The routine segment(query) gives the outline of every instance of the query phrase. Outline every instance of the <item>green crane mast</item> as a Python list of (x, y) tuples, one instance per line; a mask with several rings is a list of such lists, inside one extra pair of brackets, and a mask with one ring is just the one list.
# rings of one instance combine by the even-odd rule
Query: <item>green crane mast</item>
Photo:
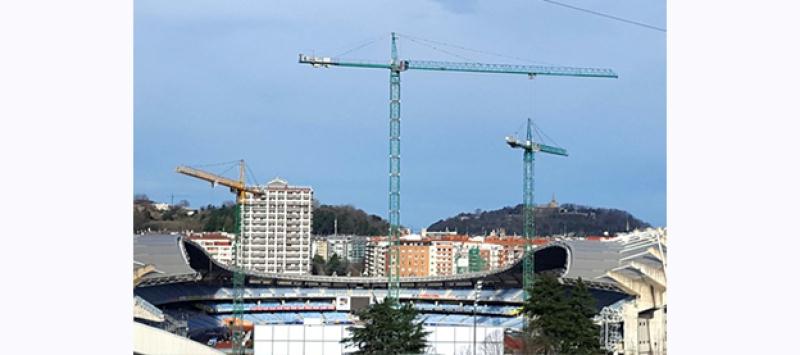
[(523, 234), (525, 241), (523, 260), (523, 277), (524, 299), (527, 300), (534, 281), (534, 247), (532, 241), (535, 236), (534, 206), (534, 153), (539, 152), (563, 156), (568, 156), (567, 151), (561, 148), (546, 145), (534, 142), (532, 136), (531, 124), (531, 119), (528, 119), (526, 140), (522, 143), (512, 136), (506, 137), (507, 144), (512, 148), (518, 148), (524, 151), (523, 158), (524, 162), (523, 175)]
[(214, 187), (218, 184), (229, 188), (237, 197), (234, 215), (235, 219), (234, 225), (233, 260), (231, 267), (233, 271), (232, 283), (233, 287), (233, 316), (229, 327), (233, 354), (238, 355), (244, 354), (246, 346), (245, 332), (243, 327), (244, 303), (245, 272), (240, 255), (242, 242), (241, 228), (243, 211), (243, 206), (246, 202), (248, 194), (258, 197), (263, 196), (264, 192), (256, 187), (246, 186), (245, 181), (245, 160), (239, 160), (239, 179), (235, 180), (199, 169), (186, 166), (177, 166), (176, 172), (209, 182)]
[(583, 68), (531, 65), (491, 64), (463, 62), (426, 61), (416, 60), (399, 60), (397, 50), (397, 33), (391, 32), (391, 59), (388, 63), (373, 61), (358, 61), (320, 56), (299, 55), (299, 63), (326, 68), (332, 66), (363, 68), (386, 69), (390, 71), (389, 84), (389, 216), (390, 264), (388, 272), (388, 297), (398, 300), (399, 293), (399, 247), (400, 203), (400, 73), (409, 70), (443, 71), (506, 74), (522, 74), (532, 78), (539, 75), (556, 76), (616, 78), (616, 74), (611, 69)]

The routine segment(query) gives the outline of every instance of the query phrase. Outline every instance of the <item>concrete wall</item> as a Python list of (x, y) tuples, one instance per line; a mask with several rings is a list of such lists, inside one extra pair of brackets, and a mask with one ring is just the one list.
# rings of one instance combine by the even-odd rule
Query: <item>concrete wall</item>
[[(347, 347), (339, 341), (349, 336), (348, 325), (337, 325), (308, 324), (304, 325), (256, 325), (254, 333), (254, 355), (340, 355), (357, 349)], [(473, 327), (453, 327), (449, 326), (425, 327), (430, 333), (427, 339), (429, 347), (425, 353), (429, 354), (452, 355), (461, 355), (472, 354)], [(476, 331), (477, 339), (477, 354), (490, 355), (503, 354), (503, 336), (504, 328), (498, 327), (478, 327)]]
[(134, 354), (157, 355), (189, 354), (198, 355), (223, 355), (224, 353), (200, 343), (194, 341), (190, 339), (178, 336), (160, 329), (134, 322)]

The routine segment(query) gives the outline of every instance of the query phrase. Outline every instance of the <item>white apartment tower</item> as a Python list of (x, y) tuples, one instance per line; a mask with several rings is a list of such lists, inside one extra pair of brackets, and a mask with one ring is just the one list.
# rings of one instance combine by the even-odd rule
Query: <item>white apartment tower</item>
[(256, 197), (250, 195), (242, 207), (241, 246), (237, 248), (237, 253), (240, 257), (240, 264), (243, 268), (266, 273), (305, 274), (310, 271), (311, 247), (311, 236), (312, 204), (313, 190), (309, 187), (301, 187), (289, 186), (286, 181), (276, 178), (261, 188), (264, 192), (264, 196)]
[(389, 247), (389, 242), (382, 238), (375, 238), (367, 242), (365, 248), (365, 275), (374, 277), (379, 276), (386, 276), (387, 258), (387, 254)]

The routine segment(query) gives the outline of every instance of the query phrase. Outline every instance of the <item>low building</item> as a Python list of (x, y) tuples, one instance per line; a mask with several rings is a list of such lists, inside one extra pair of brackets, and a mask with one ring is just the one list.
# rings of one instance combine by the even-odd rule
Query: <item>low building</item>
[(325, 237), (316, 236), (312, 238), (312, 256), (319, 256), (326, 260), (327, 262), (328, 258), (328, 243)]
[(216, 260), (227, 265), (232, 265), (233, 249), (233, 241), (235, 235), (223, 232), (213, 232), (209, 233), (201, 233), (191, 234), (186, 238), (198, 244)]
[(328, 246), (327, 250), (328, 258), (332, 257), (335, 254), (341, 259), (347, 258), (350, 247), (352, 236), (348, 236), (344, 235), (343, 236), (333, 235), (326, 238)]
[(347, 256), (348, 260), (352, 263), (358, 263), (360, 264), (365, 262), (366, 245), (369, 237), (363, 236), (352, 236), (350, 240), (350, 244), (347, 252)]

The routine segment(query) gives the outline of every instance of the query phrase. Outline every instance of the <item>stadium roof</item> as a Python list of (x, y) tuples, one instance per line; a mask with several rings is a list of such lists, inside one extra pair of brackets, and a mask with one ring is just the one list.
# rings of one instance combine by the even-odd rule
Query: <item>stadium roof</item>
[(148, 234), (146, 235), (134, 235), (134, 271), (146, 265), (151, 265), (155, 266), (155, 271), (144, 276), (142, 280), (162, 280), (168, 282), (171, 280), (177, 281), (182, 280), (191, 280), (200, 277), (200, 274), (190, 266), (185, 252), (184, 243), (181, 236), (177, 235), (161, 234)]
[[(537, 248), (535, 256), (535, 271), (540, 272), (556, 272), (565, 284), (572, 284), (579, 278), (583, 279), (590, 288), (621, 292), (616, 279), (608, 276), (611, 271), (639, 270), (662, 266), (662, 254), (666, 249), (658, 234), (646, 231), (632, 233), (609, 240), (557, 240)], [(137, 265), (154, 264), (157, 271), (145, 276), (141, 286), (201, 279), (217, 283), (229, 283), (232, 276), (232, 269), (214, 260), (198, 245), (177, 235), (143, 235), (134, 237), (134, 269)], [(503, 268), (489, 271), (448, 276), (420, 277), (401, 278), (401, 287), (471, 287), (478, 280), (482, 280), (486, 287), (522, 287), (522, 265), (519, 261)], [(251, 284), (282, 286), (386, 288), (386, 277), (337, 277), (327, 276), (275, 274), (247, 271), (247, 282)]]

